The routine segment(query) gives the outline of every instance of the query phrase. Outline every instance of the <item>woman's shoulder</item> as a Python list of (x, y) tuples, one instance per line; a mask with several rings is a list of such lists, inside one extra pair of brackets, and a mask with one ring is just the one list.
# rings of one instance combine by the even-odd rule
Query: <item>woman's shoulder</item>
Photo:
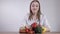
[(44, 14), (39, 15), (42, 17), (44, 17)]
[(46, 15), (42, 14), (40, 15), (42, 19), (45, 19), (46, 17)]
[(24, 19), (28, 19), (29, 17), (29, 13), (28, 12), (25, 16), (24, 14)]

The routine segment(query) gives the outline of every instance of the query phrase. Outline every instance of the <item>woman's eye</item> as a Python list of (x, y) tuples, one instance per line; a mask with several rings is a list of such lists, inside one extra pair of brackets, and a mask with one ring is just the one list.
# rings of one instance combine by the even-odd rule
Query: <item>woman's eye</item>
[(34, 7), (34, 5), (31, 6)]

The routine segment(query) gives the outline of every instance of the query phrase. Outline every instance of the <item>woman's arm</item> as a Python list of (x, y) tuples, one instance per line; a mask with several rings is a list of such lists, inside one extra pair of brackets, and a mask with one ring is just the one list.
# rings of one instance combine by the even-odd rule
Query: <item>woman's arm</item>
[(24, 32), (25, 32), (26, 20), (26, 16), (25, 18), (21, 20), (20, 24), (19, 33)]
[(46, 32), (50, 32), (51, 27), (50, 26), (48, 23), (46, 16), (43, 16), (43, 25), (46, 29)]
[(25, 15), (23, 19), (20, 23), (19, 33), (20, 32), (25, 32), (25, 28), (30, 26), (27, 25), (27, 23), (28, 15)]

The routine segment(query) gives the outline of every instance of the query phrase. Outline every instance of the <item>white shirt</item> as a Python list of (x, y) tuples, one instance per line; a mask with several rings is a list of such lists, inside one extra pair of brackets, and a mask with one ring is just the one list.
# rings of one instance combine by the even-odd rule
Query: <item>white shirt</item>
[[(32, 18), (32, 20), (28, 20), (29, 16), (29, 15), (30, 14), (26, 15), (22, 22), (21, 21), (20, 27), (28, 26), (29, 27), (32, 23), (37, 22), (35, 23), (39, 24), (38, 18), (37, 20), (33, 20)], [(42, 15), (39, 15), (41, 16), (40, 19), (40, 25), (45, 26), (50, 28), (50, 24), (49, 26), (47, 19), (46, 20), (46, 16)]]

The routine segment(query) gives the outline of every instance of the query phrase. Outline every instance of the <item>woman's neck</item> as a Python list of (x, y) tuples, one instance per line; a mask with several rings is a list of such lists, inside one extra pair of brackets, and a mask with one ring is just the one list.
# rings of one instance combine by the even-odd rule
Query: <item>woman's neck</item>
[(35, 15), (32, 15), (32, 17), (35, 21), (37, 18), (37, 14), (33, 14)]
[(37, 16), (36, 12), (34, 15), (33, 13), (33, 16)]

